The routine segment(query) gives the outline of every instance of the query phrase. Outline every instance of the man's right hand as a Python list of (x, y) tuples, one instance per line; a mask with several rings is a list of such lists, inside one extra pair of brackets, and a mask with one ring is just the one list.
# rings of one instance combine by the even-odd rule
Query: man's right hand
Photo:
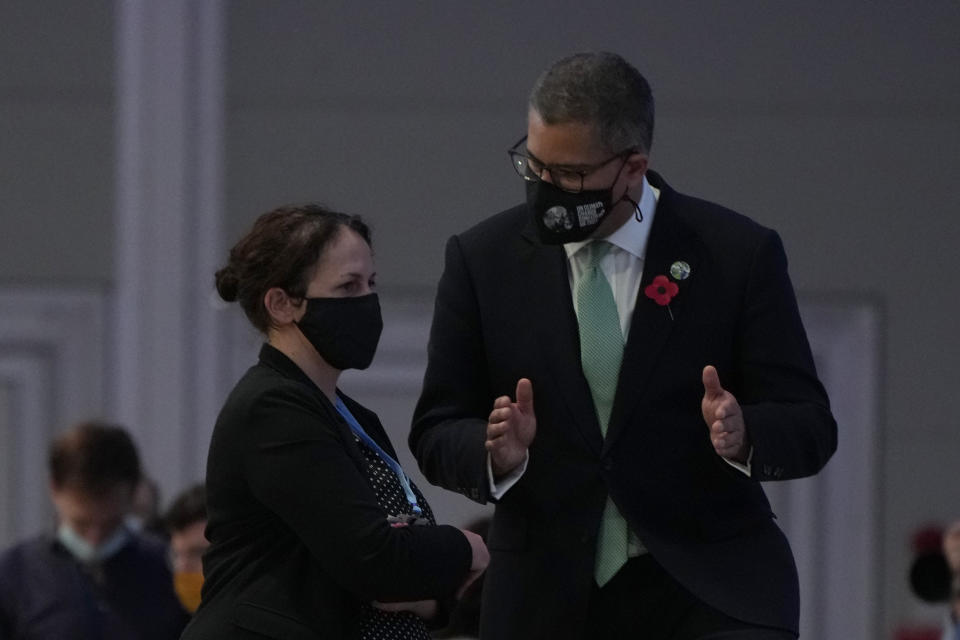
[(491, 463), (495, 479), (499, 478), (513, 470), (525, 460), (528, 449), (536, 433), (536, 420), (534, 408), (532, 384), (529, 379), (521, 378), (516, 385), (516, 403), (508, 396), (501, 396), (494, 401), (493, 409), (488, 419), (486, 448), (491, 457)]

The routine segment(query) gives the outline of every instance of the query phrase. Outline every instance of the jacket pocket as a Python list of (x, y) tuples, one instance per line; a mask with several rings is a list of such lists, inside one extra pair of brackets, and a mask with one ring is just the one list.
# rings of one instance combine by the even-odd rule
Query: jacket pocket
[(234, 608), (230, 621), (235, 626), (279, 640), (318, 640), (320, 636), (298, 620), (284, 613), (255, 604), (247, 602), (237, 604)]

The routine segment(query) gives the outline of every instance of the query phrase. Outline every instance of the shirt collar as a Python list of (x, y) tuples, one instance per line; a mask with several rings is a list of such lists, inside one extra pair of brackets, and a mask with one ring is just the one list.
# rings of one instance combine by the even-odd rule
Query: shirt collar
[[(650, 185), (645, 175), (642, 182), (642, 191), (638, 206), (643, 221), (638, 221), (636, 214), (630, 216), (627, 221), (607, 237), (604, 240), (640, 259), (645, 257), (646, 246), (655, 213), (660, 191)], [(581, 249), (589, 244), (592, 240), (567, 243), (563, 245), (569, 260)]]

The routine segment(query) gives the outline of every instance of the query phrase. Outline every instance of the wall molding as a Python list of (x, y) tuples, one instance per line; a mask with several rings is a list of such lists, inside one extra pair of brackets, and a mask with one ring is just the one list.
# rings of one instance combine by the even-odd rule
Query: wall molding
[(73, 289), (61, 287), (0, 287), (0, 386), (3, 390), (0, 406), (0, 505), (3, 513), (17, 516), (6, 518), (0, 532), (0, 546), (44, 529), (52, 523), (47, 488), (46, 450), (52, 437), (76, 422), (104, 415), (106, 293), (97, 289)]
[(881, 411), (883, 320), (882, 308), (876, 300), (839, 295), (800, 297), (801, 312), (820, 378), (828, 392), (838, 428), (838, 450), (817, 476), (786, 482), (764, 482), (764, 488), (793, 549), (800, 576), (801, 598), (801, 637), (866, 639), (878, 637), (880, 587), (884, 579), (879, 547), (882, 530), (878, 477), (881, 461), (882, 416)]
[(210, 432), (222, 399), (226, 357), (213, 295), (212, 275), (221, 262), (224, 157), (225, 13), (222, 1), (171, 0), (160, 3), (143, 0), (115, 0), (116, 83), (115, 286), (110, 372), (110, 411), (131, 430), (140, 445), (146, 471), (157, 480), (164, 500), (202, 477)]

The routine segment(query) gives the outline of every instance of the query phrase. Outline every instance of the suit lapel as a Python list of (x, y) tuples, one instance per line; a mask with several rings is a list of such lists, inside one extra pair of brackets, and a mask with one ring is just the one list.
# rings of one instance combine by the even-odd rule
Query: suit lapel
[[(574, 425), (589, 448), (599, 455), (603, 442), (589, 387), (583, 374), (579, 354), (579, 333), (570, 290), (566, 255), (562, 247), (545, 245), (536, 241), (535, 232), (530, 225), (522, 234), (528, 240), (526, 252), (522, 254), (524, 272), (531, 274), (528, 304), (532, 326), (537, 327), (538, 345), (548, 375), (553, 378), (550, 388), (557, 389), (561, 398), (554, 403), (564, 406), (569, 414), (569, 422)], [(537, 388), (536, 383), (534, 389), (535, 407)]]
[[(604, 453), (610, 448), (622, 432), (629, 416), (648, 385), (648, 381), (675, 326), (681, 320), (692, 287), (696, 280), (697, 268), (702, 252), (699, 240), (684, 224), (674, 208), (677, 195), (656, 175), (649, 171), (650, 181), (661, 191), (646, 251), (641, 282), (633, 312), (629, 336), (626, 344), (608, 433), (603, 445)], [(668, 306), (659, 306), (645, 291), (655, 278), (661, 274), (679, 286), (679, 291), (670, 301)], [(671, 276), (671, 265), (680, 261), (688, 263), (691, 272), (687, 278), (679, 280)]]

